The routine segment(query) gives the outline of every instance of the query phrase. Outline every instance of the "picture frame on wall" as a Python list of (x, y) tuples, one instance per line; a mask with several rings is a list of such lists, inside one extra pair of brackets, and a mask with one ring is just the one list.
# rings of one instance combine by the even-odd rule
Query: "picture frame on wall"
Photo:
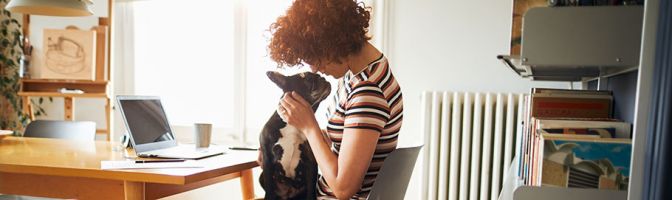
[(43, 36), (43, 40), (42, 61), (40, 66), (38, 66), (41, 79), (56, 79), (79, 80), (94, 80), (96, 76), (95, 70), (96, 56), (96, 31), (72, 29), (44, 29)]

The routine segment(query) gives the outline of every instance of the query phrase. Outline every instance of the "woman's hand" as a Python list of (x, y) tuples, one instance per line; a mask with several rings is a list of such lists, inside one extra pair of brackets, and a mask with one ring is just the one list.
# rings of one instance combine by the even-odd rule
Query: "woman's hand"
[(318, 124), (315, 118), (311, 105), (295, 92), (287, 92), (284, 96), (280, 102), (279, 115), (284, 119), (286, 123), (293, 126), (298, 129), (305, 134), (310, 130), (318, 127)]

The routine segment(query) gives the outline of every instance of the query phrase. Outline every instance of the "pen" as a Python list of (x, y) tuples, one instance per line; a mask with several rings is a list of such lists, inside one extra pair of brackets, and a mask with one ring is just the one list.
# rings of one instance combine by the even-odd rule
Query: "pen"
[(159, 160), (135, 160), (135, 163), (151, 163), (168, 162), (183, 162), (186, 160), (182, 159), (163, 159)]
[(229, 147), (230, 150), (244, 150), (255, 151), (259, 150), (256, 148), (240, 147)]

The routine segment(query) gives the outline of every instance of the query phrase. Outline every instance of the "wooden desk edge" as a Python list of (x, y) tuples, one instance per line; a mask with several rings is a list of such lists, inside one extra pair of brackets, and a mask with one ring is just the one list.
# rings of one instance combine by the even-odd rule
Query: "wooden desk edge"
[[(248, 169), (253, 169), (259, 165), (255, 162), (247, 162), (221, 169), (212, 170), (185, 176), (144, 173), (139, 173), (135, 171), (109, 170), (93, 169), (73, 169), (52, 167), (15, 165), (0, 164), (0, 172), (23, 174), (30, 174), (54, 176), (77, 177), (93, 178), (113, 180), (140, 182), (168, 184), (183, 185), (197, 182), (225, 175), (239, 172)], [(99, 171), (105, 171), (102, 173)]]

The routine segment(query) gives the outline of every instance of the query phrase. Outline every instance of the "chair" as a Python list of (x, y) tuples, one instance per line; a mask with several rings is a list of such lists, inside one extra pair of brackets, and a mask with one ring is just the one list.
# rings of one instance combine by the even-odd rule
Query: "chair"
[[(95, 140), (96, 128), (95, 122), (85, 121), (63, 121), (41, 120), (37, 120), (28, 124), (24, 133), (24, 137), (54, 138), (74, 140), (87, 140), (91, 141)], [(0, 194), (0, 200), (54, 200), (56, 199), (29, 196), (11, 195), (4, 195)]]
[(24, 137), (56, 138), (62, 139), (79, 140), (86, 140), (90, 141), (95, 140), (96, 128), (95, 122), (85, 121), (66, 121), (44, 120), (37, 120), (28, 124), (24, 133)]
[(420, 150), (423, 146), (417, 146), (415, 147), (399, 148), (395, 150), (386, 158), (384, 163), (380, 170), (367, 199), (372, 200), (378, 200), (382, 199), (387, 200), (397, 200), (395, 199), (403, 200), (407, 189), (408, 184)]

